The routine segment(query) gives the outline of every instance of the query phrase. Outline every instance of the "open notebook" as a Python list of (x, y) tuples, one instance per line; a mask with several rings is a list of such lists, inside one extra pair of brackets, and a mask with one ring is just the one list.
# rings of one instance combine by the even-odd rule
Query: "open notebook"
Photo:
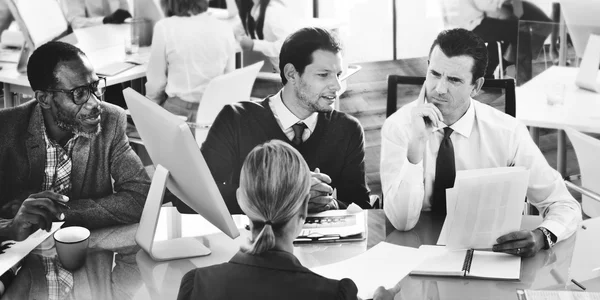
[(419, 249), (427, 254), (427, 259), (409, 274), (414, 275), (439, 276), (448, 276), (478, 278), (500, 279), (505, 280), (518, 280), (520, 277), (521, 261), (521, 257), (503, 253), (465, 249), (451, 250), (443, 246), (422, 245)]

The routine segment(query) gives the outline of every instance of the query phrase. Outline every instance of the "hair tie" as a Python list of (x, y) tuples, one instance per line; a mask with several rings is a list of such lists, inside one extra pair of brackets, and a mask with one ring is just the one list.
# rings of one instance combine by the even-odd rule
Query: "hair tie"
[(272, 224), (273, 226), (272, 221), (268, 220), (263, 223), (266, 225), (271, 225), (272, 227)]

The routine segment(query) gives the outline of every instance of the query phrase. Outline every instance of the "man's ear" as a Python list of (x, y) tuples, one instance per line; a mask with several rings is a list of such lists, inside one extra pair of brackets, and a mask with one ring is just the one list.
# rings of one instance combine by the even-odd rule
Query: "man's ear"
[(474, 87), (470, 95), (472, 97), (474, 97), (479, 94), (480, 91), (485, 80), (484, 77), (481, 77), (477, 79), (474, 85)]
[(288, 82), (295, 82), (296, 80), (299, 75), (293, 64), (289, 63), (287, 63), (284, 67), (284, 74)]
[(51, 99), (52, 101), (52, 96), (49, 92), (38, 90), (36, 90), (35, 93), (35, 97), (40, 106), (44, 109), (49, 109), (51, 105), (50, 104)]

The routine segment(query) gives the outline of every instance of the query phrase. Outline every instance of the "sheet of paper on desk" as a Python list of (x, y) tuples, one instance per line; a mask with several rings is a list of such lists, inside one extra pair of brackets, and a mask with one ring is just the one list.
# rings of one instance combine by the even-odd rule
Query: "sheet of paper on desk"
[(382, 286), (389, 289), (393, 287), (413, 269), (420, 264), (426, 257), (427, 255), (415, 248), (399, 246), (391, 244), (385, 242), (381, 242), (367, 251), (359, 255), (337, 263), (313, 268), (312, 271), (325, 277), (339, 280), (345, 278), (349, 278), (353, 280), (358, 288), (358, 296), (364, 299), (372, 298), (373, 294), (377, 287)]
[(557, 291), (535, 290), (524, 290), (525, 300), (600, 300), (600, 293), (595, 293), (575, 291)]
[(454, 188), (447, 190), (447, 203), (454, 205), (454, 208), (448, 206), (448, 214), (442, 230), (438, 244), (444, 244), (452, 249), (477, 248), (490, 248), (494, 245), (497, 238), (507, 233), (520, 229), (521, 217), (527, 189), (529, 176), (529, 171), (521, 167), (505, 167), (501, 168), (494, 168), (463, 171), (457, 171)]
[(15, 265), (22, 259), (26, 256), (35, 248), (39, 245), (63, 225), (64, 222), (53, 222), (53, 224), (50, 233), (40, 229), (32, 234), (26, 239), (20, 242), (16, 242), (7, 249), (0, 255), (0, 274), (2, 274)]

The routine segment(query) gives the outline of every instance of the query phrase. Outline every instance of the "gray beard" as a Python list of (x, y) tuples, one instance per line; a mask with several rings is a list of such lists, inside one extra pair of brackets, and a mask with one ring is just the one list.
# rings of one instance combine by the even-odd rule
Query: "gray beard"
[(57, 110), (57, 115), (55, 119), (55, 124), (60, 128), (65, 131), (73, 133), (74, 135), (84, 137), (90, 139), (98, 135), (102, 130), (101, 124), (98, 124), (97, 129), (92, 132), (87, 132), (82, 129), (80, 124), (79, 124), (65, 116), (60, 110)]

